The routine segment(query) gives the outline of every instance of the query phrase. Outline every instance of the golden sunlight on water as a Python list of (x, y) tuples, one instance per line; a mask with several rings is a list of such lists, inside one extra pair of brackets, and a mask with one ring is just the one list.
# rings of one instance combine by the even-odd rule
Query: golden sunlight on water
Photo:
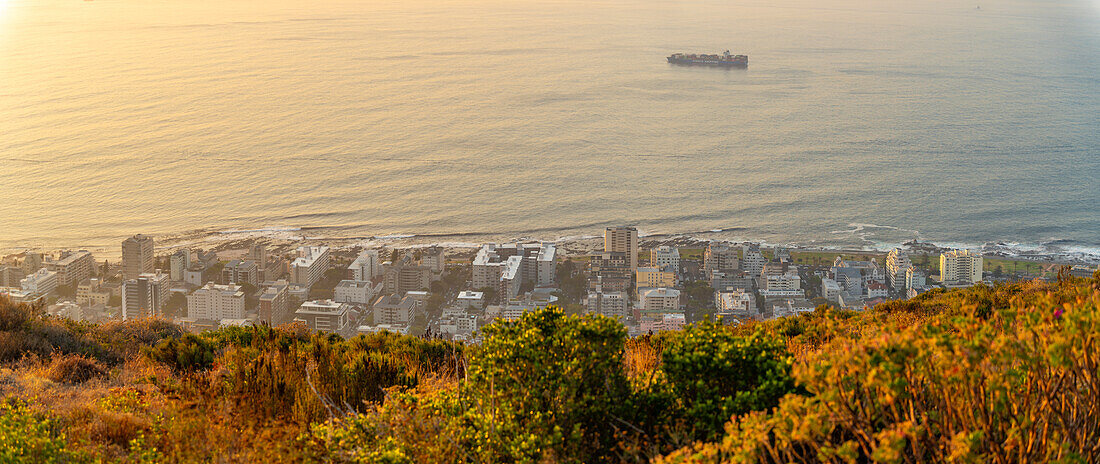
[[(877, 246), (914, 238), (969, 243), (998, 240), (1100, 247), (1099, 189), (1089, 188), (1100, 175), (1100, 126), (1094, 112), (1100, 105), (1100, 34), (1093, 0), (1002, 0), (961, 5), (954, 1), (805, 0), (569, 1), (426, 1), (0, 0), (0, 248), (107, 245), (134, 233), (168, 234), (189, 230), (319, 227), (334, 235), (539, 233), (541, 238), (590, 233), (606, 224), (635, 223), (645, 231), (675, 233), (734, 227), (750, 239)], [(670, 66), (664, 58), (673, 52), (721, 52), (748, 53), (749, 69), (721, 70)], [(880, 224), (877, 236), (852, 231), (849, 224)]]

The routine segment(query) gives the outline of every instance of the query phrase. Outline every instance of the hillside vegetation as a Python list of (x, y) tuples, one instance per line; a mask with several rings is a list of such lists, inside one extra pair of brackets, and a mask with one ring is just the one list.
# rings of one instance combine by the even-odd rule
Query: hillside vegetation
[(1056, 284), (1033, 282), (925, 294), (913, 300), (887, 303), (862, 313), (820, 309), (809, 315), (731, 328), (702, 323), (683, 330), (629, 340), (620, 324), (602, 317), (571, 316), (554, 307), (484, 328), (484, 343), (472, 346), (385, 333), (348, 339), (308, 332), (302, 326), (237, 328), (192, 335), (165, 321), (150, 320), (94, 326), (40, 316), (31, 308), (0, 300), (0, 462), (517, 462), (975, 462), (1100, 462), (1100, 310), (1100, 279), (1063, 278)]

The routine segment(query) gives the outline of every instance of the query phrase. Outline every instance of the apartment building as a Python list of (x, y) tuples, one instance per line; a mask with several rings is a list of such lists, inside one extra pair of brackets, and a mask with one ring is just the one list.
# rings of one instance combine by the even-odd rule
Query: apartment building
[(154, 272), (154, 239), (150, 236), (140, 234), (131, 237), (122, 242), (122, 259), (123, 275), (126, 280), (136, 279), (142, 274)]
[(324, 274), (330, 267), (330, 248), (323, 246), (304, 246), (298, 248), (298, 257), (292, 261), (290, 266), (291, 272), (291, 282), (306, 287), (311, 287), (322, 278)]
[(187, 317), (193, 319), (221, 320), (226, 319), (243, 319), (245, 315), (245, 294), (239, 285), (222, 285), (210, 283), (187, 295)]
[(631, 271), (635, 270), (638, 266), (638, 230), (634, 227), (606, 227), (604, 234), (604, 252), (625, 253), (628, 260), (628, 266)]
[(256, 262), (249, 260), (232, 260), (223, 267), (221, 278), (223, 283), (230, 284), (238, 284), (247, 283), (254, 286), (258, 286), (260, 282), (260, 269)]
[(907, 271), (913, 267), (910, 259), (907, 253), (900, 248), (894, 248), (888, 254), (886, 260), (886, 271), (887, 285), (896, 291), (901, 291), (906, 289), (905, 283)]
[(370, 281), (341, 280), (334, 288), (334, 301), (345, 303), (365, 305), (370, 304), (374, 296), (374, 289)]
[(134, 320), (149, 317), (160, 317), (163, 313), (163, 308), (169, 296), (169, 275), (159, 272), (139, 274), (137, 278), (126, 280), (122, 286), (123, 320)]
[(681, 270), (679, 249), (671, 246), (660, 246), (650, 250), (650, 262), (652, 266), (659, 268), (663, 268), (667, 267), (677, 273)]
[(317, 300), (304, 302), (294, 313), (294, 320), (303, 322), (311, 329), (315, 331), (323, 331), (333, 333), (342, 333), (346, 331), (350, 320), (349, 315), (349, 305), (331, 300)]
[(940, 254), (940, 281), (946, 285), (972, 285), (982, 281), (983, 265), (984, 258), (981, 254), (967, 250), (954, 250)]
[(21, 289), (29, 294), (37, 296), (44, 296), (54, 291), (59, 285), (58, 273), (43, 267), (37, 271), (23, 278), (20, 282)]
[(85, 250), (73, 252), (67, 251), (61, 253), (60, 257), (56, 260), (45, 260), (45, 268), (57, 273), (58, 283), (59, 286), (74, 286), (87, 279), (92, 276), (95, 264), (94, 259), (91, 253)]
[(417, 302), (413, 297), (391, 294), (378, 297), (372, 307), (373, 313), (373, 323), (376, 325), (382, 324), (399, 325), (408, 325), (414, 315), (414, 310)]
[(358, 281), (371, 281), (376, 277), (381, 276), (383, 272), (381, 264), (379, 251), (375, 249), (363, 250), (348, 267), (348, 279)]
[(259, 298), (258, 307), (259, 319), (273, 326), (283, 325), (292, 321), (293, 317), (293, 313), (289, 305), (289, 282), (282, 280), (281, 281), (267, 282), (263, 283), (265, 287)]
[(636, 273), (636, 284), (638, 288), (645, 287), (675, 287), (677, 284), (677, 274), (669, 265), (663, 268), (653, 267), (638, 267)]
[(612, 317), (623, 318), (629, 316), (629, 297), (623, 292), (589, 292), (585, 303), (587, 313), (596, 314)]

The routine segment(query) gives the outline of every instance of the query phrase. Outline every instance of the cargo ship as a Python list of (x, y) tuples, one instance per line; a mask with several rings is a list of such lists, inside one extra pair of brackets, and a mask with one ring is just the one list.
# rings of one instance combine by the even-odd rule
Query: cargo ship
[(676, 53), (666, 58), (669, 64), (689, 65), (717, 66), (724, 67), (747, 67), (748, 63), (748, 55), (732, 55), (728, 49), (722, 55), (712, 54), (692, 54)]

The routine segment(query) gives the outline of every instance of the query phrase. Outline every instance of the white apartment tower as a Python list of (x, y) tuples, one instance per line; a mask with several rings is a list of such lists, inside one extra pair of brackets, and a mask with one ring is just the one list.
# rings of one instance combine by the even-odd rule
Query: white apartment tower
[(899, 248), (894, 248), (888, 254), (886, 260), (886, 265), (888, 285), (896, 291), (906, 290), (906, 272), (912, 267), (912, 263), (906, 252)]
[(940, 260), (940, 281), (946, 285), (959, 285), (974, 284), (982, 281), (983, 263), (983, 259), (982, 255), (968, 250), (954, 250), (941, 254)]
[(200, 319), (219, 320), (226, 319), (243, 319), (245, 315), (245, 295), (238, 285), (220, 285), (209, 283), (187, 296), (188, 318)]
[(322, 278), (324, 274), (328, 269), (330, 264), (330, 252), (328, 247), (322, 246), (306, 246), (298, 248), (298, 257), (291, 264), (291, 278), (293, 283), (306, 287), (310, 287)]
[(651, 250), (650, 259), (652, 265), (658, 268), (662, 268), (669, 265), (673, 271), (679, 273), (680, 271), (680, 254), (677, 248), (669, 246), (660, 246)]
[(742, 270), (752, 276), (760, 276), (767, 261), (763, 256), (760, 250), (759, 245), (751, 243), (743, 244), (741, 266)]
[(190, 250), (184, 249), (179, 249), (172, 254), (170, 258), (170, 280), (179, 282), (185, 280), (185, 273), (191, 268), (191, 254)]
[(383, 271), (381, 265), (379, 251), (375, 249), (362, 251), (353, 262), (348, 266), (348, 279), (358, 281), (371, 281), (376, 277), (382, 275)]
[(605, 229), (604, 242), (604, 252), (618, 252), (627, 253), (629, 260), (630, 268), (633, 272), (637, 267), (638, 255), (638, 230), (634, 227), (609, 227)]

